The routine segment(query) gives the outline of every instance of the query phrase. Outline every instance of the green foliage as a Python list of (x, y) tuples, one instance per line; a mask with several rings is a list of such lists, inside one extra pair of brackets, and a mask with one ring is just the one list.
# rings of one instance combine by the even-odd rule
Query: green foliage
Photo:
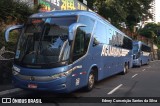
[(16, 44), (17, 42), (18, 36), (18, 32), (15, 31), (10, 33), (10, 39), (9, 37), (10, 41), (11, 42), (5, 43), (4, 37), (4, 33), (1, 33), (0, 36), (0, 50), (4, 45), (6, 48), (6, 50), (14, 51), (15, 49)]
[(157, 46), (160, 51), (160, 44), (157, 45)]
[(0, 34), (0, 50), (4, 44), (4, 38), (2, 32)]
[(0, 3), (0, 9), (1, 7), (0, 12), (0, 16), (2, 20), (6, 23), (9, 23), (13, 21), (20, 22), (24, 22), (27, 18), (29, 15), (33, 13), (32, 9), (29, 8), (25, 3), (17, 2), (16, 2), (12, 0), (1, 0)]
[(156, 36), (154, 32), (151, 30), (142, 30), (140, 33), (140, 35), (144, 36), (148, 38), (154, 38), (154, 36)]
[(125, 6), (126, 4), (126, 9), (128, 16), (127, 14), (126, 23), (127, 25), (130, 30), (133, 31), (133, 27), (141, 20), (145, 20), (147, 17), (151, 17), (151, 15), (148, 10), (151, 8), (150, 3), (154, 0), (124, 0), (126, 1)]
[(145, 25), (145, 27), (139, 30), (139, 34), (149, 38), (155, 38), (159, 36), (160, 36), (160, 32), (159, 34), (160, 30), (160, 25), (153, 23), (147, 23), (149, 24)]
[(87, 0), (91, 3), (93, 3), (93, 5), (89, 4), (87, 5), (91, 6), (95, 5), (97, 9), (99, 14), (103, 16), (104, 18), (109, 19), (110, 17), (112, 24), (118, 27), (120, 26), (120, 23), (125, 22), (128, 28), (132, 31), (133, 31), (134, 26), (137, 25), (138, 22), (143, 19), (143, 20), (147, 18), (147, 17), (151, 17), (151, 15), (148, 10), (151, 8), (150, 3), (154, 0)]
[(159, 50), (160, 48), (160, 37), (159, 35), (156, 39), (156, 42), (159, 46)]
[(160, 24), (150, 23), (146, 24), (148, 25), (144, 25), (146, 26), (138, 31), (139, 34), (148, 38), (153, 39), (156, 44), (160, 44)]
[(38, 9), (42, 6), (37, 5), (33, 8), (32, 8), (27, 5), (27, 3), (15, 1), (16, 0), (0, 0), (0, 22), (2, 22), (2, 21), (6, 23), (7, 24), (9, 24), (13, 22), (19, 23), (23, 23), (27, 20), (28, 16), (29, 16), (34, 13), (38, 11)]
[(42, 7), (41, 5), (37, 5), (32, 8), (30, 7), (25, 3), (21, 2), (16, 2), (19, 0), (0, 0), (0, 48), (1, 50), (2, 46), (5, 46), (7, 50), (12, 50), (13, 52), (16, 43), (17, 37), (18, 39), (17, 32), (11, 32), (10, 41), (12, 42), (6, 43), (5, 44), (4, 35), (3, 33), (5, 28), (9, 25), (18, 24), (26, 22), (28, 17), (32, 14), (38, 12), (38, 10)]

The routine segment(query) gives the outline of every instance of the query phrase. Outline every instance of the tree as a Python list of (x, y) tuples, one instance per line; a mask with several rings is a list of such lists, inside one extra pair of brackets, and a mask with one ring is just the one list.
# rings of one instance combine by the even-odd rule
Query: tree
[(145, 27), (139, 30), (138, 33), (141, 35), (154, 40), (155, 43), (158, 44), (156, 43), (160, 44), (160, 24), (151, 23), (147, 23), (149, 24), (145, 25)]
[(34, 13), (38, 11), (37, 10), (41, 7), (39, 5), (34, 7), (34, 8), (29, 7), (26, 3), (22, 2), (18, 2), (14, 0), (0, 0), (0, 22), (10, 23), (11, 22), (15, 22), (22, 23), (27, 20), (28, 16), (29, 16)]
[(146, 33), (146, 31), (152, 31), (153, 32), (155, 36), (151, 36), (153, 37), (157, 37), (160, 36), (160, 32), (159, 34), (160, 30), (160, 25), (158, 24), (152, 23), (148, 23), (148, 24), (144, 26), (145, 27), (139, 30), (139, 34), (143, 35), (144, 36), (146, 35), (143, 33)]
[(118, 27), (121, 24), (119, 23), (125, 22), (128, 28), (132, 31), (133, 31), (134, 26), (137, 25), (138, 22), (143, 19), (143, 20), (149, 17), (151, 17), (151, 15), (148, 10), (152, 7), (150, 5), (153, 0), (91, 0), (89, 1), (93, 1), (89, 3), (93, 3), (92, 5), (90, 4), (90, 6), (96, 6), (98, 10), (98, 13), (103, 16), (103, 17), (107, 19), (109, 18), (111, 19), (111, 23)]
[[(10, 43), (12, 44), (6, 45), (5, 44), (3, 34), (3, 32), (6, 26), (19, 23), (24, 23), (30, 15), (36, 12), (38, 12), (38, 10), (43, 6), (39, 5), (34, 6), (36, 7), (30, 8), (26, 3), (20, 2), (18, 2), (14, 0), (0, 0), (0, 50), (1, 48), (1, 47), (5, 45), (8, 48), (6, 49), (10, 48), (8, 49), (13, 49), (12, 45), (13, 46), (15, 42), (15, 39), (17, 39), (17, 36), (12, 36), (11, 42)], [(17, 35), (15, 34), (13, 33), (13, 35)]]
[(128, 27), (132, 32), (134, 27), (134, 26), (138, 24), (137, 23), (141, 22), (140, 21), (140, 20), (144, 20), (148, 18), (148, 17), (152, 18), (150, 13), (149, 12), (150, 7), (151, 9), (151, 5), (150, 5), (153, 0), (124, 0), (125, 2), (125, 7), (128, 14), (126, 19), (126, 23)]

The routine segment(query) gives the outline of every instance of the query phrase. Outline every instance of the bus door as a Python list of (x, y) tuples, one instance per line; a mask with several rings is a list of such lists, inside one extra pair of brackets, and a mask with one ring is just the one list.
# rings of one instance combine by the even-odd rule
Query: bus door
[(90, 59), (89, 55), (90, 56), (87, 52), (89, 48), (88, 45), (89, 47), (90, 36), (92, 36), (85, 31), (85, 30), (87, 26), (83, 26), (82, 28), (81, 26), (77, 28), (75, 32), (76, 32), (75, 35), (74, 39), (72, 43), (72, 54), (71, 52), (72, 56), (71, 55), (72, 59), (72, 63), (73, 61), (72, 66), (73, 64), (72, 69), (74, 70), (71, 76), (72, 77), (71, 82), (71, 86), (72, 88), (70, 89), (77, 89), (81, 87), (86, 85), (87, 83), (87, 76), (89, 69), (91, 65)]

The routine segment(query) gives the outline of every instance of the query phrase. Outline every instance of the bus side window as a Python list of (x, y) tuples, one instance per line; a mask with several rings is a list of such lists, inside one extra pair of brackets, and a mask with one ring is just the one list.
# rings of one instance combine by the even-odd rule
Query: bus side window
[(80, 28), (78, 28), (76, 33), (74, 45), (73, 54), (73, 61), (77, 60), (78, 59), (84, 55), (85, 53), (85, 32)]
[(107, 40), (107, 31), (106, 27), (103, 23), (99, 22), (98, 21), (95, 29), (94, 32), (94, 37), (93, 46), (95, 46), (99, 44), (106, 44)]
[(124, 36), (123, 41), (122, 49), (123, 48), (130, 50), (132, 49), (132, 40), (131, 40), (128, 38)]

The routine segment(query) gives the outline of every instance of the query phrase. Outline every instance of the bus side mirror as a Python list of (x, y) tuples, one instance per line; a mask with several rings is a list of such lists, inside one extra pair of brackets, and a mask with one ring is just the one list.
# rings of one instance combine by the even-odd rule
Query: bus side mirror
[(100, 44), (99, 41), (96, 40), (96, 38), (94, 38), (93, 45), (94, 47)]
[(9, 35), (12, 30), (21, 29), (23, 28), (23, 25), (13, 25), (15, 26), (10, 26), (6, 28), (4, 35), (5, 37), (5, 41), (8, 42), (9, 42)]
[(69, 26), (69, 42), (73, 41), (74, 37), (76, 34), (77, 28), (80, 27), (86, 27), (86, 25), (79, 23), (75, 23)]

